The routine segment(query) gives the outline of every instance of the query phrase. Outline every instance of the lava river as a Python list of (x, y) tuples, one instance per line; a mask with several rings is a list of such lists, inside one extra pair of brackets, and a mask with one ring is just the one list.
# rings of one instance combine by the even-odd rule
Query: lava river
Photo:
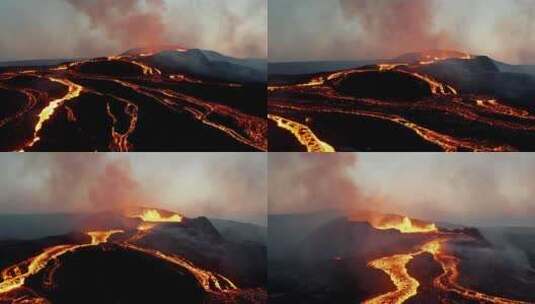
[[(301, 150), (319, 152), (339, 150), (412, 151), (506, 151), (533, 150), (532, 142), (535, 138), (535, 112), (505, 103), (491, 96), (464, 94), (457, 88), (422, 72), (422, 67), (449, 59), (470, 61), (475, 58), (465, 53), (439, 54), (431, 53), (412, 63), (385, 63), (342, 71), (322, 73), (300, 83), (291, 83), (295, 80), (271, 80), (268, 89), (268, 111), (274, 128), (281, 128), (283, 132), (274, 133), (270, 128), (270, 146), (275, 150)], [(293, 139), (295, 143), (289, 149), (286, 143)]]
[(189, 75), (163, 71), (150, 65), (150, 53), (107, 57), (69, 63), (53, 67), (41, 67), (30, 69), (12, 67), (0, 69), (0, 96), (4, 101), (0, 115), (0, 151), (104, 151), (205, 150), (230, 151), (267, 150), (267, 123), (264, 100), (254, 100), (251, 96), (261, 96), (265, 89), (259, 89), (252, 85), (205, 80)]
[[(384, 222), (370, 221), (370, 224), (377, 229), (395, 229), (403, 233), (425, 233), (431, 235), (432, 239), (419, 246), (412, 251), (379, 258), (369, 262), (368, 266), (382, 271), (389, 276), (396, 289), (366, 300), (362, 303), (369, 304), (400, 304), (405, 302), (418, 294), (418, 289), (421, 284), (418, 280), (410, 275), (407, 269), (408, 263), (415, 258), (425, 253), (431, 254), (433, 258), (442, 268), (442, 274), (435, 278), (433, 282), (433, 286), (443, 292), (448, 293), (453, 293), (462, 298), (480, 303), (521, 304), (530, 304), (527, 302), (519, 301), (502, 297), (485, 294), (462, 286), (458, 283), (459, 275), (459, 265), (460, 259), (448, 253), (446, 243), (461, 239), (470, 240), (470, 237), (461, 233), (445, 232), (439, 231), (434, 224), (417, 224), (405, 217), (395, 226), (394, 221)], [(442, 299), (442, 303), (451, 303), (446, 299)]]
[[(194, 276), (206, 292), (222, 299), (231, 299), (241, 291), (231, 280), (220, 274), (202, 269), (183, 257), (168, 254), (154, 249), (141, 247), (133, 243), (144, 235), (159, 223), (182, 222), (182, 216), (178, 214), (162, 215), (156, 210), (148, 209), (138, 215), (132, 216), (142, 220), (135, 234), (127, 240), (113, 241), (114, 244), (126, 249), (154, 257), (188, 271)], [(52, 284), (55, 269), (59, 266), (59, 259), (63, 254), (74, 252), (82, 248), (99, 245), (109, 242), (110, 236), (126, 233), (122, 230), (110, 230), (106, 231), (92, 231), (85, 233), (90, 237), (90, 241), (85, 244), (59, 245), (44, 249), (41, 253), (35, 256), (7, 268), (0, 273), (0, 302), (5, 301), (9, 303), (16, 302), (13, 295), (19, 290), (25, 288), (25, 282), (28, 278), (53, 265), (47, 276), (45, 284)], [(48, 303), (39, 298), (35, 300), (27, 300), (21, 303), (33, 304)]]

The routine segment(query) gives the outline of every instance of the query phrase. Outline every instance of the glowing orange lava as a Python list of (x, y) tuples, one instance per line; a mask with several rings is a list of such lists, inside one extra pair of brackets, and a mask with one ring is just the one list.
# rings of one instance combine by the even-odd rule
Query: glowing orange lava
[(43, 109), (40, 113), (38, 122), (35, 127), (34, 132), (34, 138), (29, 145), (30, 147), (40, 140), (39, 135), (38, 137), (39, 132), (42, 128), (44, 123), (51, 118), (57, 108), (61, 105), (66, 101), (76, 98), (82, 93), (83, 87), (72, 82), (66, 79), (48, 78), (54, 82), (60, 83), (68, 87), (68, 93), (61, 98), (51, 101), (48, 106)]
[(308, 152), (335, 152), (335, 149), (333, 147), (317, 138), (317, 136), (313, 133), (311, 129), (304, 125), (276, 115), (268, 114), (268, 118), (278, 124), (276, 125), (288, 131), (293, 134), (302, 145), (306, 147)]
[(375, 216), (370, 219), (369, 222), (374, 228), (382, 230), (394, 229), (399, 231), (402, 233), (421, 233), (438, 232), (437, 226), (433, 223), (417, 223), (409, 218), (405, 216), (401, 218), (392, 216)]
[(173, 222), (178, 223), (183, 221), (183, 216), (175, 213), (176, 214), (166, 215), (162, 215), (158, 210), (154, 209), (145, 209), (141, 214), (135, 215), (132, 217), (136, 217), (141, 219), (142, 221), (152, 223), (158, 223)]
[(102, 243), (106, 243), (111, 235), (119, 233), (124, 233), (124, 231), (122, 230), (110, 230), (108, 231), (92, 231), (87, 233), (91, 238), (91, 245), (98, 245)]
[[(386, 273), (394, 284), (396, 289), (370, 299), (366, 300), (364, 304), (400, 304), (417, 295), (420, 283), (407, 272), (407, 264), (414, 258), (424, 253), (431, 254), (436, 262), (442, 266), (443, 273), (433, 280), (433, 285), (437, 288), (445, 292), (453, 292), (464, 298), (484, 303), (509, 304), (527, 304), (529, 303), (486, 294), (462, 286), (458, 283), (460, 259), (445, 252), (444, 243), (457, 239), (469, 239), (471, 238), (461, 233), (445, 233), (437, 232), (435, 224), (431, 224), (426, 227), (431, 231), (419, 231), (425, 233), (433, 232), (434, 238), (418, 247), (412, 252), (397, 254), (376, 259), (369, 262), (369, 266), (380, 270)], [(406, 225), (413, 225), (406, 221), (407, 217), (403, 217), (405, 223), (398, 224), (396, 229), (404, 230)]]
[(64, 245), (54, 246), (46, 249), (40, 254), (17, 264), (6, 269), (1, 272), (0, 293), (0, 300), (2, 300), (2, 295), (23, 286), (28, 277), (37, 273), (46, 267), (48, 263), (55, 260), (62, 255), (66, 253), (71, 252), (84, 247), (97, 245), (106, 242), (110, 235), (121, 232), (120, 230), (114, 230), (110, 231), (87, 232), (91, 238), (91, 242), (87, 244), (77, 245)]

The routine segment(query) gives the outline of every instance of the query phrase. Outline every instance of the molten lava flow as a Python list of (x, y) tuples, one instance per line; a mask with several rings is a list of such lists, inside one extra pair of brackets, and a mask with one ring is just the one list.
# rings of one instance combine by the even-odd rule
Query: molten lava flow
[(184, 217), (178, 214), (174, 214), (167, 216), (162, 215), (158, 210), (154, 209), (146, 209), (148, 210), (144, 210), (141, 214), (133, 216), (134, 217), (140, 218), (142, 221), (152, 223), (156, 223), (173, 222), (177, 223), (182, 222), (183, 218)]
[(408, 64), (401, 63), (397, 63), (395, 64), (378, 64), (379, 71), (387, 71), (392, 70), (400, 66), (405, 66)]
[(107, 105), (107, 115), (111, 118), (113, 123), (111, 135), (112, 135), (112, 141), (110, 144), (110, 150), (117, 152), (128, 152), (132, 146), (128, 140), (129, 136), (133, 133), (136, 128), (137, 124), (138, 116), (138, 106), (132, 103), (127, 103), (123, 113), (127, 114), (130, 118), (130, 123), (128, 129), (123, 133), (118, 132), (115, 126), (118, 120), (112, 112), (109, 103)]
[(470, 289), (463, 287), (458, 283), (459, 273), (458, 265), (460, 261), (457, 257), (447, 254), (444, 249), (442, 244), (449, 240), (445, 238), (433, 240), (422, 247), (422, 250), (433, 255), (434, 260), (442, 266), (443, 273), (433, 280), (433, 282), (435, 287), (447, 292), (452, 292), (457, 294), (464, 298), (476, 301), (482, 303), (513, 304), (529, 304), (529, 302), (519, 301), (506, 298), (486, 294)]
[(162, 75), (162, 72), (156, 68), (151, 67), (143, 63), (136, 61), (132, 61), (128, 61), (142, 68), (144, 76), (145, 75), (153, 75), (157, 74), (158, 75)]
[(111, 235), (119, 233), (124, 233), (124, 231), (122, 230), (110, 230), (108, 231), (92, 231), (87, 233), (91, 238), (91, 245), (98, 245), (102, 243), (106, 243)]
[(413, 258), (414, 254), (401, 254), (386, 257), (371, 261), (368, 265), (371, 267), (384, 271), (388, 275), (389, 275), (396, 288), (396, 290), (368, 300), (363, 303), (365, 304), (400, 304), (417, 294), (417, 290), (419, 286), (419, 282), (408, 274), (406, 266)]
[(445, 60), (450, 59), (457, 59), (468, 60), (474, 58), (470, 54), (461, 52), (454, 51), (436, 50), (428, 51), (421, 54), (418, 64), (422, 65), (426, 65)]
[(328, 144), (318, 139), (314, 133), (308, 127), (304, 125), (276, 115), (268, 114), (268, 118), (276, 122), (278, 127), (282, 128), (292, 133), (298, 140), (302, 145), (306, 147), (308, 152), (335, 152), (334, 148)]
[(62, 255), (76, 250), (85, 247), (98, 245), (107, 241), (112, 234), (123, 232), (120, 230), (113, 230), (111, 231), (102, 231), (88, 232), (88, 234), (91, 238), (91, 242), (87, 244), (77, 245), (62, 245), (51, 247), (46, 249), (40, 254), (8, 268), (1, 272), (0, 293), (0, 300), (2, 300), (2, 295), (16, 289), (22, 287), (28, 277), (37, 273), (46, 267), (48, 263), (55, 260)]
[(401, 220), (397, 217), (391, 216), (376, 216), (369, 220), (369, 222), (374, 228), (382, 230), (395, 229), (403, 233), (421, 233), (438, 232), (437, 226), (433, 223), (416, 223), (408, 217), (404, 216)]
[(219, 274), (213, 273), (209, 271), (198, 268), (186, 259), (180, 257), (168, 255), (160, 251), (146, 248), (142, 248), (132, 244), (124, 244), (125, 247), (159, 258), (186, 269), (193, 274), (206, 291), (211, 292), (223, 292), (236, 290), (237, 286), (229, 279)]
[[(413, 251), (408, 253), (397, 254), (373, 260), (368, 263), (369, 266), (380, 270), (384, 272), (388, 275), (395, 286), (396, 290), (388, 292), (368, 300), (363, 303), (370, 304), (394, 303), (400, 304), (411, 298), (417, 294), (420, 283), (407, 272), (407, 264), (414, 258), (424, 253), (431, 254), (436, 262), (441, 265), (443, 272), (433, 280), (433, 285), (442, 291), (455, 293), (463, 298), (483, 303), (512, 304), (530, 304), (527, 302), (519, 301), (485, 294), (480, 292), (463, 287), (458, 283), (459, 275), (459, 258), (446, 253), (443, 244), (456, 239), (470, 239), (470, 237), (461, 233), (439, 232), (434, 224), (430, 224), (426, 227), (431, 231), (415, 231), (425, 233), (432, 233), (434, 238), (420, 246)], [(397, 226), (401, 232), (407, 225), (412, 226), (412, 222), (405, 220), (409, 218), (403, 217), (403, 223)]]
[(66, 79), (48, 78), (54, 82), (60, 83), (68, 87), (68, 93), (61, 98), (51, 101), (48, 106), (43, 109), (40, 113), (38, 122), (34, 130), (34, 138), (28, 146), (30, 147), (40, 140), (38, 133), (42, 128), (44, 123), (51, 118), (57, 108), (65, 102), (72, 99), (77, 98), (82, 93), (83, 87), (72, 82)]

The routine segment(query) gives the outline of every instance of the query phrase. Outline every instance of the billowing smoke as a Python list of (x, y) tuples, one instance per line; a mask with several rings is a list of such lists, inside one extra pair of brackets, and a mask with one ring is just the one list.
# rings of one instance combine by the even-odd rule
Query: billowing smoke
[(340, 0), (340, 5), (345, 18), (356, 20), (360, 26), (360, 30), (365, 34), (365, 38), (359, 40), (359, 48), (366, 50), (367, 54), (361, 54), (370, 59), (375, 53), (384, 53), (385, 45), (389, 46), (387, 55), (393, 56), (408, 52), (432, 49), (458, 49), (458, 45), (447, 32), (434, 30), (434, 24), (435, 12), (431, 0), (414, 0), (410, 1), (398, 0), (380, 0), (368, 1)]
[(361, 155), (350, 153), (339, 153), (335, 155), (288, 154), (278, 153), (269, 156), (268, 199), (271, 213), (298, 213), (334, 209), (347, 213), (352, 216), (369, 214), (364, 211), (404, 215), (414, 218), (435, 222), (477, 226), (530, 225), (535, 214), (535, 189), (532, 184), (535, 177), (535, 158), (528, 153), (504, 156), (495, 154), (472, 155), (468, 154), (449, 155), (445, 154), (427, 154), (399, 153), (395, 155), (376, 153)]
[(167, 154), (149, 153), (120, 154), (108, 153), (35, 153), (29, 154), (8, 153), (0, 155), (0, 163), (7, 174), (0, 174), (0, 214), (11, 213), (85, 213), (115, 211), (123, 211), (138, 206), (160, 208), (180, 213), (188, 217), (203, 216), (247, 222), (252, 222), (265, 225), (267, 213), (267, 160), (264, 154), (246, 153), (171, 153)]
[(480, 55), (485, 55), (510, 63), (531, 64), (535, 63), (533, 48), (535, 25), (533, 0), (482, 0), (460, 1), (438, 0), (318, 0), (270, 0), (269, 11), (269, 56), (271, 61), (342, 60), (377, 59), (389, 59), (410, 52), (438, 49), (455, 50)]
[(157, 46), (162, 45), (166, 43), (166, 26), (163, 19), (166, 7), (163, 0), (123, 0), (119, 1), (107, 0), (64, 0), (66, 1), (89, 18), (92, 27), (103, 31), (111, 39), (119, 43), (124, 50), (134, 47)]
[(324, 155), (301, 153), (274, 153), (269, 155), (268, 184), (268, 197), (270, 213), (293, 212), (307, 212), (340, 209), (344, 210), (351, 208), (353, 204), (358, 205), (362, 199), (361, 192), (350, 175), (350, 170), (357, 162), (357, 154), (341, 153), (330, 155)]
[[(4, 30), (0, 34), (0, 61), (67, 58), (85, 58), (116, 55), (133, 48), (165, 46), (178, 46), (186, 48), (198, 48), (212, 50), (235, 57), (254, 57), (265, 58), (267, 54), (267, 0), (49, 0), (46, 6), (42, 6), (41, 0), (29, 0), (25, 1), (1, 1), (0, 12), (10, 12), (9, 17), (0, 16), (0, 27)], [(32, 9), (39, 6), (39, 10)]]
[[(512, 58), (512, 62), (528, 63), (535, 64), (535, 36), (533, 32), (535, 29), (535, 7), (532, 0), (516, 0), (512, 3), (516, 4), (517, 9), (512, 15), (497, 21), (495, 25), (496, 37), (503, 49), (499, 55), (502, 58)], [(515, 39), (511, 39), (511, 37), (515, 37)]]
[[(41, 190), (34, 192), (33, 201), (38, 201), (45, 210), (78, 211), (92, 211), (115, 210), (144, 203), (151, 200), (150, 196), (133, 174), (130, 164), (127, 159), (113, 159), (99, 154), (77, 153), (41, 154), (37, 157), (30, 158), (25, 165), (24, 174), (32, 175), (37, 170), (44, 170), (45, 174), (38, 185)], [(23, 203), (31, 208), (35, 205), (31, 201)]]

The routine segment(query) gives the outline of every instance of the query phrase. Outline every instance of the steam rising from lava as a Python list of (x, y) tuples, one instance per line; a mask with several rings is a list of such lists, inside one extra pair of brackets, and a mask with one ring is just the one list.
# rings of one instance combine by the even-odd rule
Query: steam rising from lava
[[(117, 211), (119, 213), (141, 207), (171, 210), (190, 217), (204, 216), (265, 224), (267, 204), (266, 157), (261, 154), (221, 153), (191, 154), (186, 153), (172, 154), (145, 154), (45, 153), (10, 153), (0, 156), (0, 163), (10, 174), (0, 176), (0, 213), (38, 213), (71, 212), (76, 213)], [(177, 222), (177, 216), (152, 213), (145, 214), (146, 218), (166, 219)]]

